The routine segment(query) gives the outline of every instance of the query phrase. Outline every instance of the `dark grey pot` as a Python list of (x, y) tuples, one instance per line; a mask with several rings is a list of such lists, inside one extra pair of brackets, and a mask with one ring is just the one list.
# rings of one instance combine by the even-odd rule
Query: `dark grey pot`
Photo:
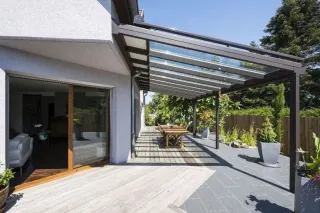
[(257, 141), (257, 146), (259, 154), (261, 161), (265, 163), (266, 164), (277, 164), (278, 158), (280, 154), (280, 143), (276, 142), (277, 143), (269, 143)]
[(319, 213), (320, 211), (320, 183), (319, 181), (315, 182), (313, 182), (309, 179), (305, 178), (302, 178), (301, 181), (302, 184), (301, 189), (301, 213)]

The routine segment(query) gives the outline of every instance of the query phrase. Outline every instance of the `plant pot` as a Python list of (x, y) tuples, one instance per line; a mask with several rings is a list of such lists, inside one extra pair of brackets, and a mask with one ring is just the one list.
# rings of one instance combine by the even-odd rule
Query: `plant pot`
[(317, 181), (313, 182), (310, 179), (302, 177), (301, 180), (301, 203), (300, 201), (301, 207), (301, 213), (313, 213), (320, 212), (320, 181)]
[(4, 205), (6, 201), (8, 195), (9, 189), (9, 185), (6, 186), (6, 187), (0, 190), (0, 213), (2, 213), (4, 210)]
[(74, 127), (74, 131), (75, 139), (77, 140), (81, 140), (82, 138), (82, 130), (81, 126), (75, 125)]
[(276, 142), (277, 143), (269, 143), (265, 142), (257, 141), (257, 146), (260, 158), (260, 159), (266, 166), (270, 165), (272, 168), (272, 165), (277, 165), (279, 154), (280, 156), (280, 147), (281, 149), (280, 143)]
[(201, 134), (201, 138), (208, 139), (209, 139), (210, 131), (208, 126), (207, 128), (205, 128)]

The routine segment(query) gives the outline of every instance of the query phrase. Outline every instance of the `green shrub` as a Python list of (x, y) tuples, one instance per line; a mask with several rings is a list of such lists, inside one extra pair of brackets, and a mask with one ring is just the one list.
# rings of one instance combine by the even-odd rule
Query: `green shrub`
[(232, 132), (231, 135), (231, 142), (237, 141), (239, 138), (239, 131), (237, 127), (235, 127)]
[[(14, 174), (11, 169), (6, 169), (1, 173), (0, 174), (0, 190), (6, 187), (11, 179), (14, 178)], [(0, 161), (0, 166), (3, 166), (3, 163), (2, 165)]]
[(247, 133), (244, 129), (240, 137), (241, 143), (243, 143), (249, 146), (255, 146), (256, 144), (256, 134), (254, 128), (254, 126), (252, 125), (250, 125), (250, 128), (248, 132)]
[[(266, 116), (272, 116), (272, 108), (270, 107), (258, 107), (260, 108), (242, 109), (238, 110), (234, 110), (230, 111), (230, 114), (233, 115), (247, 115)], [(301, 110), (299, 114), (303, 117), (320, 117), (320, 108), (312, 108), (310, 109)], [(289, 116), (290, 114), (290, 108), (286, 107), (281, 112), (282, 117), (285, 116)]]
[(262, 127), (258, 130), (257, 139), (259, 141), (263, 142), (274, 143), (277, 135), (276, 134), (273, 129), (273, 127), (268, 117), (266, 117), (265, 121), (262, 125)]
[(225, 142), (232, 142), (231, 135), (232, 137), (232, 132), (231, 131), (227, 131), (226, 135), (225, 136)]

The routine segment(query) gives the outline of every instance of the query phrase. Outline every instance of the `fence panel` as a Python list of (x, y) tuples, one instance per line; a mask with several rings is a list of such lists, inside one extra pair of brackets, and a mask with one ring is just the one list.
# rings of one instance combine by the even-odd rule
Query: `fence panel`
[[(315, 149), (314, 140), (312, 136), (313, 132), (320, 136), (320, 118), (316, 117), (300, 117), (300, 134), (301, 148), (306, 151), (309, 151), (306, 155), (306, 159), (310, 161), (310, 156), (315, 156)], [(226, 117), (225, 126), (225, 131), (232, 131), (235, 126), (240, 130), (244, 130), (249, 131), (250, 125), (254, 125), (254, 129), (260, 128), (265, 119), (265, 116), (243, 115), (233, 115)], [(281, 140), (282, 146), (281, 151), (285, 156), (290, 156), (290, 121), (289, 117), (283, 117), (283, 131), (282, 142)]]

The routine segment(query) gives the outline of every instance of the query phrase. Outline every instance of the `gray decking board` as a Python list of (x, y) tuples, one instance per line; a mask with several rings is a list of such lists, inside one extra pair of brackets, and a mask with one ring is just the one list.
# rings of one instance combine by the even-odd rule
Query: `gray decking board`
[(162, 212), (166, 207), (172, 203), (179, 206), (201, 185), (214, 173), (210, 170), (205, 168), (201, 169), (187, 166), (154, 166), (119, 165), (115, 166), (106, 166), (102, 168), (95, 168), (86, 172), (86, 178), (81, 177), (79, 174), (72, 178), (68, 177), (45, 184), (41, 185), (19, 192), (21, 196), (20, 200), (9, 199), (7, 204), (8, 212), (109, 212)]

